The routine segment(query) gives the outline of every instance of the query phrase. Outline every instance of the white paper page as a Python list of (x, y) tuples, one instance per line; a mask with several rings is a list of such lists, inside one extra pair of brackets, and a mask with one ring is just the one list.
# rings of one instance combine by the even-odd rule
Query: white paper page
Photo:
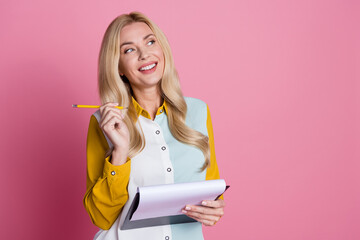
[(187, 204), (192, 205), (200, 205), (203, 200), (213, 200), (225, 191), (226, 185), (225, 181), (222, 179), (218, 180), (212, 180), (196, 182), (173, 184), (169, 184), (153, 186), (139, 187), (137, 192), (140, 192), (140, 200), (138, 208), (133, 215), (131, 220), (135, 220), (158, 217), (184, 214), (181, 211)]

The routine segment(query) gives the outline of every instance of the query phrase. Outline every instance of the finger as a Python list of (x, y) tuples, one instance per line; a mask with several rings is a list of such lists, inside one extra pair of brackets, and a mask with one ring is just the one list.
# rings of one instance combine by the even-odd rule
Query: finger
[(100, 105), (99, 111), (100, 109), (100, 115), (102, 116), (104, 109), (108, 107), (114, 107), (119, 105), (119, 103), (110, 102), (105, 104), (101, 106)]
[(215, 208), (221, 208), (225, 207), (225, 203), (224, 200), (220, 199), (216, 200), (206, 200), (202, 201), (202, 205), (205, 206)]
[(218, 220), (216, 221), (208, 220), (204, 219), (200, 222), (204, 225), (207, 226), (214, 226)]
[[(119, 124), (122, 120), (119, 116), (111, 114), (110, 114), (106, 116), (106, 118), (101, 121), (99, 125), (100, 125), (100, 129), (101, 127), (104, 131), (105, 128), (108, 129), (110, 128), (107, 128), (111, 125), (112, 127), (116, 124)], [(105, 126), (109, 126), (107, 127)]]
[(187, 216), (200, 219), (204, 219), (210, 221), (217, 221), (219, 220), (221, 216), (220, 216), (216, 214), (208, 214), (192, 211), (187, 210), (183, 210), (183, 214), (184, 212)]
[(224, 212), (223, 208), (215, 208), (199, 206), (193, 206), (187, 205), (185, 208), (186, 211), (196, 212), (201, 214), (212, 215), (221, 216), (225, 213)]
[(112, 110), (119, 113), (120, 115), (121, 113), (120, 109), (119, 109), (112, 105), (108, 105), (110, 106), (104, 106), (102, 109), (101, 113), (101, 117), (103, 117), (108, 111)]
[(110, 103), (106, 103), (100, 106), (99, 111), (100, 109), (100, 115), (102, 115), (105, 108), (114, 104), (115, 103), (108, 102)]
[(110, 119), (115, 116), (119, 118), (119, 119), (123, 119), (121, 115), (121, 114), (118, 113), (112, 110), (107, 110), (107, 112), (104, 112), (104, 113), (101, 119), (100, 118), (100, 123), (98, 124), (103, 125), (105, 125), (103, 124), (109, 121), (109, 119)]
[(113, 116), (117, 116), (119, 119), (123, 119), (123, 115), (118, 111), (117, 110), (119, 109), (107, 108), (105, 109), (104, 110), (103, 115), (100, 121), (100, 126), (104, 125), (104, 123), (108, 122)]
[(185, 214), (190, 217), (199, 219), (204, 220), (215, 222), (219, 220), (220, 218), (220, 216), (216, 215), (204, 214), (197, 212), (189, 211)]
[(213, 220), (202, 219), (200, 218), (189, 216), (190, 217), (203, 224), (206, 226), (211, 226), (215, 225), (218, 220), (217, 221)]
[(110, 117), (107, 122), (103, 122), (101, 126), (102, 129), (106, 131), (105, 132), (115, 129), (120, 129), (122, 125), (122, 118), (121, 120), (118, 116), (114, 115), (115, 116)]

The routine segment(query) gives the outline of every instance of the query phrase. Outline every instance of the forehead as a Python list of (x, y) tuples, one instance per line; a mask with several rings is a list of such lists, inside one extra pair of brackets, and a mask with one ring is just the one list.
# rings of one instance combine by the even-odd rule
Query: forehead
[(151, 29), (150, 29), (148, 25), (142, 22), (137, 22), (127, 25), (121, 29), (120, 34), (120, 43), (127, 42), (133, 42), (141, 40), (147, 35), (153, 33)]

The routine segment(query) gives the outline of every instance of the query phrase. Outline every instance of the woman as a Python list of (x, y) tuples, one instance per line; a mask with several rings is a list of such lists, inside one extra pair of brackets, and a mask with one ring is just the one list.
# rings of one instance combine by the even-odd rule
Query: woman
[[(87, 191), (84, 198), (84, 205), (94, 224), (101, 229), (93, 239), (203, 239), (202, 224), (210, 226), (215, 224), (223, 214), (224, 202), (222, 197), (217, 201), (205, 200), (202, 206), (184, 206), (183, 213), (198, 221), (193, 223), (177, 224), (127, 230), (119, 230), (134, 197), (138, 186), (165, 184), (184, 182), (200, 181), (219, 178), (219, 172), (216, 164), (211, 120), (208, 107), (203, 101), (193, 98), (183, 97), (167, 39), (160, 29), (149, 19), (138, 11), (118, 16), (109, 26), (103, 39), (99, 57), (99, 93), (103, 104), (97, 112), (92, 115), (89, 126), (87, 142)], [(121, 110), (114, 107), (119, 105), (129, 108)]]

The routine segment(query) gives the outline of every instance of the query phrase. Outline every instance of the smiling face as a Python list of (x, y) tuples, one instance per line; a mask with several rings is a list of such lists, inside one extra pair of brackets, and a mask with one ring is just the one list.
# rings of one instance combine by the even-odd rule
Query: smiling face
[(135, 22), (123, 27), (120, 32), (120, 48), (119, 71), (120, 75), (125, 75), (129, 81), (133, 90), (140, 90), (147, 88), (156, 87), (157, 83), (162, 79), (164, 68), (164, 55), (161, 47), (152, 31), (147, 24), (140, 22)]

